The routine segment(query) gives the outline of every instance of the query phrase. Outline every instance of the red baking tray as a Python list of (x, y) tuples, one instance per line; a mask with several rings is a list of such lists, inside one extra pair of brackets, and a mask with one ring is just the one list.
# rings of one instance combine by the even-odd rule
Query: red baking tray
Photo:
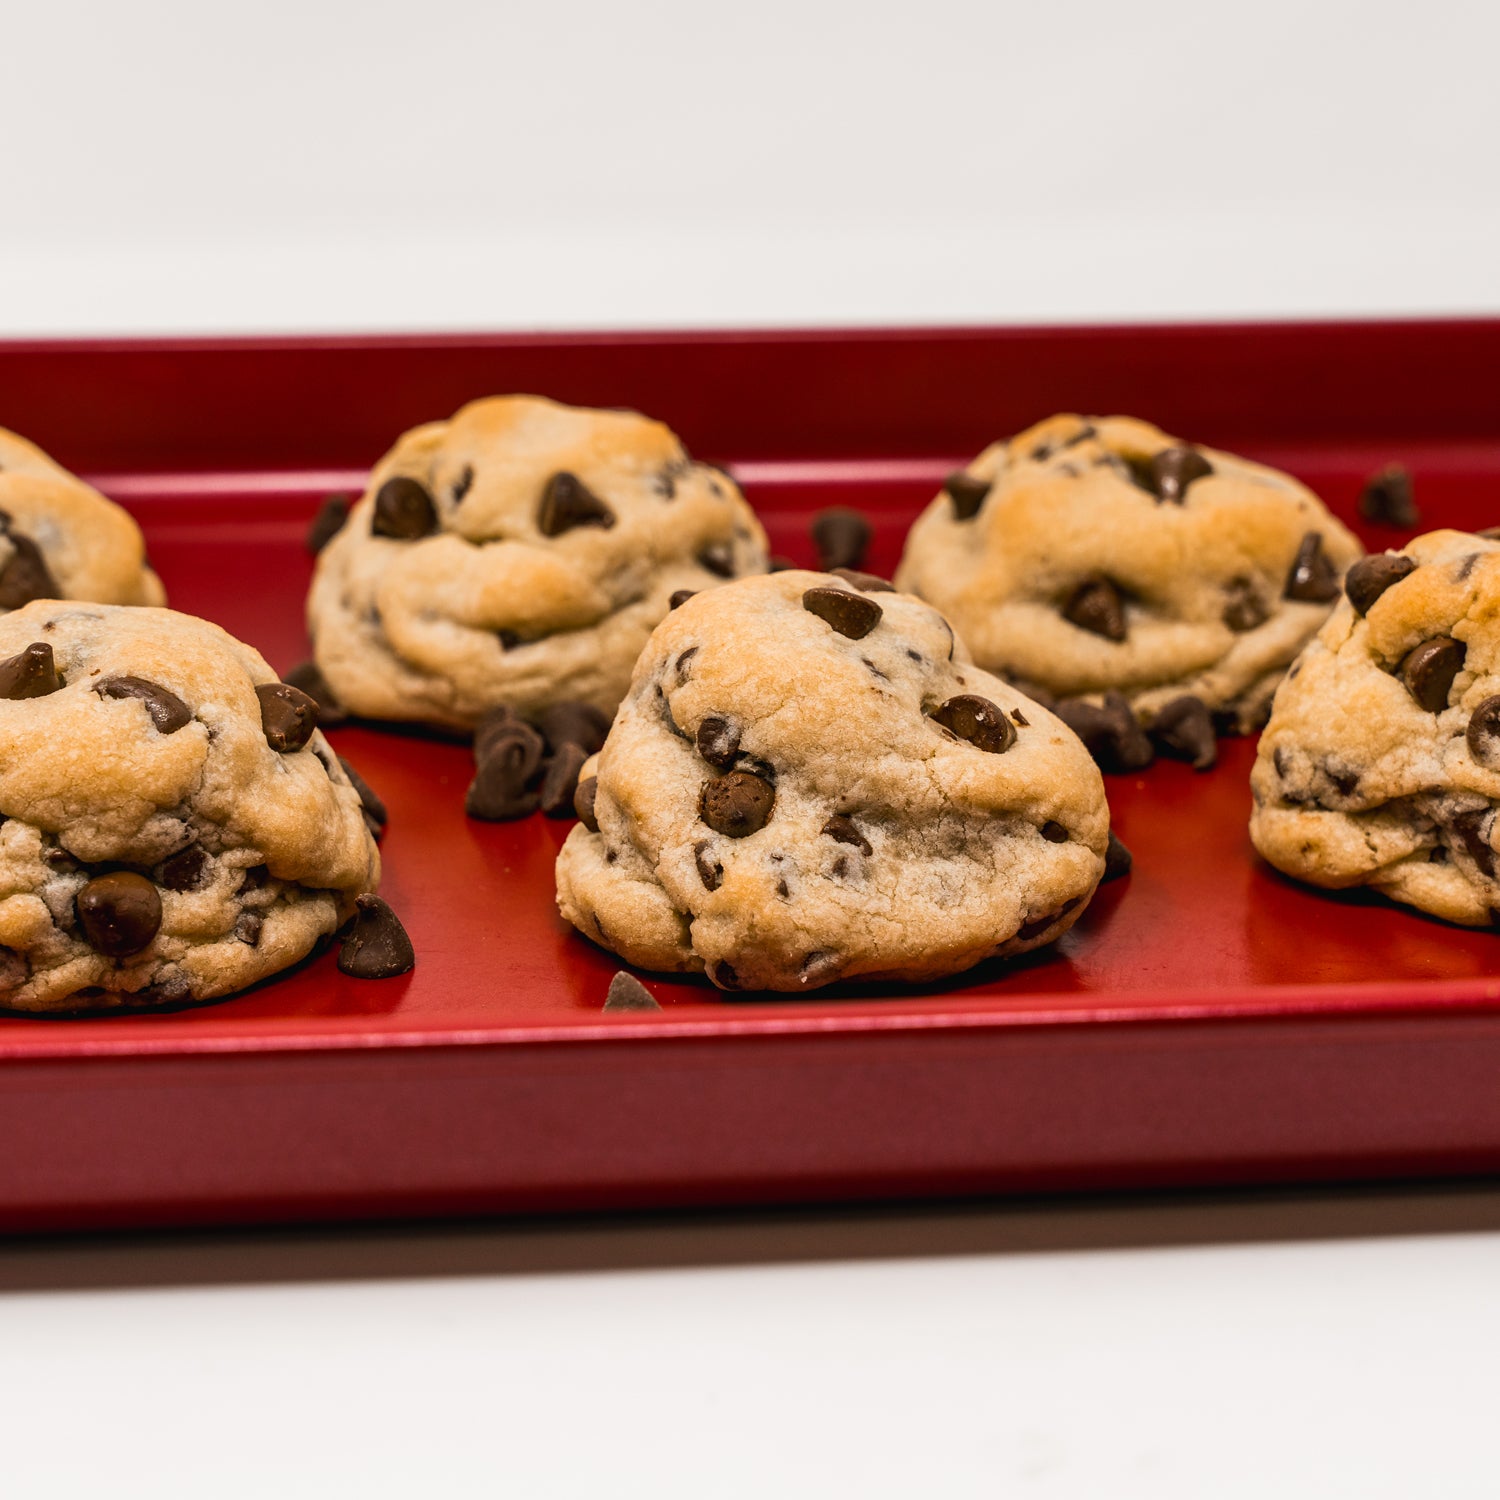
[[(412, 976), (374, 984), (343, 979), (328, 953), (238, 999), (183, 1014), (76, 1021), (0, 1019), (0, 1228), (27, 1229), (416, 1215), (1486, 1172), (1500, 1168), (1500, 936), (1451, 928), (1361, 894), (1332, 897), (1291, 885), (1256, 860), (1247, 841), (1249, 742), (1230, 743), (1207, 776), (1168, 762), (1107, 784), (1116, 827), (1137, 856), (1133, 877), (1106, 887), (1056, 949), (928, 989), (846, 990), (772, 1002), (720, 995), (701, 981), (653, 981), (661, 1013), (601, 1013), (615, 960), (576, 937), (554, 914), (550, 869), (567, 825), (538, 819), (487, 827), (464, 819), (467, 749), (417, 734), (347, 728), (332, 737), (390, 804), (385, 891), (404, 917), (420, 958)], [(1298, 473), (1375, 547), (1403, 538), (1354, 520), (1359, 481), (1391, 459), (1411, 467), (1427, 525), (1500, 522), (1500, 321), (1277, 326), (77, 343), (0, 345), (0, 421), (32, 437), (135, 511), (174, 605), (218, 620), (284, 668), (305, 654), (300, 607), (310, 570), (301, 533), (323, 493), (353, 487), (399, 431), (485, 393), (527, 389), (586, 404), (635, 406), (670, 421), (697, 455), (734, 466), (781, 552), (808, 562), (807, 517), (830, 502), (864, 506), (878, 525), (871, 567), (891, 570), (907, 525), (947, 471), (989, 442), (1057, 409), (1140, 414), (1185, 437), (1248, 454)]]

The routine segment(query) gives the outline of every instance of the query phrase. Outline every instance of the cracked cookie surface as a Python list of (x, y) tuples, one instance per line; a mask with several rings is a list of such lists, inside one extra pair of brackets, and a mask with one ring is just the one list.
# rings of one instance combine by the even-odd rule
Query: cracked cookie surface
[(670, 428), (635, 413), (572, 408), (532, 396), (507, 396), (474, 401), (450, 419), (407, 432), (375, 469), (366, 492), (321, 552), (307, 607), (317, 664), (340, 704), (363, 716), (471, 728), (486, 711), (504, 705), (530, 716), (561, 700), (581, 700), (611, 714), (629, 684), (633, 662), (678, 590), (697, 590), (767, 568), (765, 535), (732, 479), (721, 470), (692, 461)]
[(896, 582), (944, 611), (983, 667), (1062, 698), (1119, 691), (1148, 728), (1159, 710), (1185, 695), (1199, 699), (1223, 727), (1243, 732), (1258, 726), (1286, 667), (1329, 614), (1344, 572), (1363, 548), (1308, 489), (1285, 474), (1213, 449), (1189, 447), (1141, 420), (1062, 415), (987, 449), (949, 481), (911, 529)]
[(646, 969), (705, 972), (720, 988), (801, 992), (841, 979), (929, 979), (1051, 942), (1076, 921), (1103, 875), (1110, 823), (1101, 776), (1081, 743), (1060, 721), (1012, 687), (975, 667), (936, 609), (864, 576), (787, 571), (729, 584), (685, 600), (653, 633), (601, 752), (584, 766), (576, 804), (583, 822), (572, 830), (556, 862), (559, 909), (583, 934)]
[(165, 610), (37, 601), (0, 617), (0, 1005), (28, 1011), (106, 1010), (187, 1004), (231, 993), (295, 963), (354, 912), (356, 898), (378, 884), (380, 859), (366, 825), (361, 798), (317, 728), (310, 700), (279, 681), (261, 656), (211, 623)]
[(1260, 854), (1284, 873), (1325, 888), (1370, 885), (1394, 899), (1454, 922), (1479, 926), (1493, 921), (1500, 901), (1496, 806), (1500, 804), (1500, 543), (1470, 534), (1446, 530), (1417, 537), (1398, 552), (1371, 555), (1348, 572), (1344, 599), (1279, 688), (1252, 775), (1251, 837)]

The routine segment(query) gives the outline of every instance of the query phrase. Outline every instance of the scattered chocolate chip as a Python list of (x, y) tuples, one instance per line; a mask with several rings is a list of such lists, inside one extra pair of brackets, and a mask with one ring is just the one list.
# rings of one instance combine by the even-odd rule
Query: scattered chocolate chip
[(501, 704), (486, 712), (477, 722), (473, 742), (473, 752), (476, 762), (485, 759), (492, 742), (502, 739), (513, 733), (519, 726), (523, 738), (535, 737), (536, 755), (538, 761), (543, 751), (543, 746), (539, 733), (520, 720), (509, 706)]
[(872, 631), (882, 618), (883, 612), (879, 606), (862, 594), (845, 589), (826, 587), (815, 587), (805, 591), (802, 597), (802, 606), (809, 612), (823, 620), (834, 630), (850, 639), (861, 639)]
[(1398, 674), (1418, 704), (1429, 712), (1438, 713), (1447, 707), (1449, 691), (1456, 676), (1463, 666), (1466, 650), (1464, 644), (1447, 635), (1426, 640), (1408, 654), (1398, 668)]
[(386, 481), (377, 493), (371, 527), (372, 534), (399, 540), (415, 540), (436, 532), (438, 525), (437, 514), (430, 494), (421, 482), (409, 476), (397, 476)]
[(894, 585), (883, 578), (851, 568), (839, 567), (827, 570), (860, 591), (868, 593), (877, 592), (896, 592)]
[(658, 1011), (662, 1008), (646, 988), (632, 975), (623, 970), (616, 973), (611, 980), (603, 1010), (607, 1012), (636, 1011)]
[(1180, 505), (1184, 504), (1187, 490), (1192, 483), (1213, 473), (1212, 465), (1198, 450), (1185, 446), (1174, 446), (1160, 451), (1151, 458), (1148, 466), (1149, 488), (1161, 501)]
[(1338, 598), (1339, 582), (1336, 568), (1324, 550), (1322, 536), (1316, 532), (1307, 532), (1302, 539), (1284, 587), (1284, 597), (1290, 600), (1304, 602), (1326, 603)]
[(749, 772), (733, 771), (705, 783), (700, 794), (699, 815), (710, 828), (728, 837), (744, 838), (758, 831), (770, 820), (775, 800), (775, 790), (768, 780)]
[(1491, 809), (1485, 808), (1458, 814), (1451, 819), (1452, 828), (1483, 875), (1488, 878), (1494, 878), (1496, 871), (1495, 855), (1486, 832), (1486, 826), (1491, 818)]
[(1105, 694), (1101, 705), (1079, 698), (1058, 700), (1053, 711), (1083, 742), (1103, 770), (1125, 772), (1139, 770), (1150, 764), (1154, 757), (1152, 746), (1123, 695), (1114, 691)]
[(828, 950), (816, 950), (807, 954), (800, 963), (798, 973), (799, 983), (805, 986), (819, 985), (830, 982), (842, 967), (842, 958), (837, 952)]
[(1192, 695), (1184, 695), (1170, 701), (1156, 713), (1150, 729), (1150, 737), (1163, 754), (1189, 761), (1195, 771), (1207, 770), (1216, 763), (1217, 742), (1211, 715), (1202, 700)]
[(1231, 630), (1240, 633), (1255, 629), (1268, 619), (1269, 612), (1255, 584), (1248, 578), (1239, 577), (1231, 580), (1225, 590), (1226, 601), (1222, 614), (1223, 623)]
[(1418, 564), (1408, 556), (1385, 553), (1368, 556), (1353, 564), (1346, 575), (1344, 587), (1347, 597), (1358, 614), (1365, 615), (1385, 591), (1415, 571)]
[(694, 859), (696, 868), (703, 886), (710, 892), (718, 890), (722, 884), (724, 872), (722, 864), (715, 855), (711, 843), (706, 840), (700, 840), (694, 844)]
[(351, 498), (347, 494), (337, 493), (325, 497), (305, 534), (305, 548), (312, 554), (318, 554), (342, 528), (347, 520), (351, 505)]
[(357, 911), (342, 942), (337, 962), (338, 969), (344, 974), (360, 979), (378, 979), (398, 976), (414, 968), (415, 957), (411, 942), (398, 917), (384, 899), (372, 894), (362, 894), (356, 898)]
[(783, 555), (774, 554), (769, 558), (768, 569), (771, 573), (796, 570), (799, 565)]
[(135, 872), (117, 871), (92, 878), (75, 897), (76, 913), (88, 942), (97, 951), (109, 957), (125, 957), (136, 953), (148, 946), (160, 928), (162, 913), (160, 896), (150, 880)]
[(164, 735), (176, 732), (192, 721), (192, 713), (185, 703), (168, 689), (147, 679), (127, 675), (103, 680), (94, 685), (93, 691), (104, 697), (120, 700), (134, 699), (142, 702), (155, 728)]
[(869, 521), (857, 511), (846, 507), (833, 507), (817, 513), (812, 519), (810, 531), (822, 571), (829, 572), (839, 569), (858, 569), (863, 561), (873, 535), (873, 529)]
[(47, 696), (61, 688), (65, 684), (56, 669), (51, 646), (45, 643), (33, 643), (16, 655), (0, 662), (0, 700), (23, 700)]
[(236, 919), (233, 929), (233, 936), (239, 941), (251, 947), (258, 947), (263, 925), (263, 919), (258, 913), (242, 912)]
[(255, 690), (260, 706), (263, 733), (269, 747), (279, 753), (291, 753), (303, 748), (318, 727), (318, 710), (316, 702), (307, 694), (286, 682), (256, 685)]
[(1105, 869), (1100, 883), (1105, 883), (1129, 874), (1133, 864), (1132, 854), (1111, 828), (1105, 859)]
[(930, 717), (957, 737), (988, 753), (1003, 753), (1015, 743), (1017, 736), (1014, 726), (999, 707), (988, 699), (972, 694), (962, 694), (948, 699), (932, 712)]
[(465, 808), (469, 816), (486, 821), (503, 821), (526, 816), (537, 808), (540, 798), (539, 792), (528, 788), (540, 764), (543, 746), (542, 736), (520, 720), (510, 719), (489, 723), (483, 738), (476, 737), (475, 751), (477, 764), (476, 774), (466, 793)]
[(967, 521), (976, 516), (992, 487), (992, 483), (973, 476), (964, 471), (956, 471), (945, 479), (942, 487), (951, 500), (955, 519), (959, 521)]
[(598, 833), (599, 827), (595, 811), (597, 792), (597, 777), (592, 776), (579, 780), (574, 799), (574, 810), (578, 818), (590, 832)]
[(1384, 467), (1366, 482), (1358, 500), (1358, 514), (1364, 519), (1373, 523), (1403, 529), (1414, 529), (1422, 519), (1415, 503), (1412, 476), (1402, 465), (1392, 463)]
[(1492, 696), (1485, 699), (1474, 709), (1466, 730), (1466, 742), (1472, 758), (1487, 769), (1500, 770), (1500, 696)]
[(729, 578), (734, 574), (734, 558), (732, 546), (725, 541), (707, 545), (698, 555), (697, 562), (708, 571), (720, 577)]
[(1092, 578), (1080, 583), (1061, 608), (1062, 616), (1075, 626), (1115, 642), (1126, 640), (1127, 630), (1123, 602), (1119, 589), (1106, 578)]
[(14, 551), (0, 575), (0, 610), (14, 610), (37, 599), (59, 597), (60, 591), (39, 548), (30, 537), (12, 531), (8, 533)]
[(342, 726), (348, 722), (349, 716), (314, 661), (308, 660), (298, 664), (285, 673), (282, 680), (306, 694), (316, 703), (318, 712), (318, 726), (325, 730)]
[(709, 714), (699, 723), (695, 739), (697, 750), (702, 758), (717, 769), (727, 770), (732, 767), (739, 753), (741, 730), (739, 722), (725, 715)]
[(575, 743), (564, 743), (554, 754), (547, 766), (540, 788), (540, 808), (544, 815), (550, 817), (570, 817), (574, 815), (574, 803), (579, 773), (589, 754), (583, 747)]
[(1050, 843), (1058, 844), (1069, 841), (1069, 831), (1060, 823), (1049, 819), (1041, 827), (1040, 831), (1043, 838)]
[(868, 856), (872, 854), (872, 846), (851, 818), (841, 813), (830, 816), (820, 830), (822, 834), (831, 837), (837, 842), (858, 848), (862, 854)]
[(388, 821), (388, 812), (382, 800), (368, 784), (348, 759), (340, 756), (338, 761), (346, 777), (359, 797), (362, 809), (373, 836), (379, 838)]
[(475, 473), (472, 465), (465, 465), (452, 485), (451, 492), (452, 501), (455, 506), (461, 504), (471, 489), (475, 478)]
[(675, 610), (694, 596), (699, 591), (688, 589), (678, 589), (671, 594), (669, 600), (669, 609)]
[(591, 704), (580, 700), (565, 700), (549, 706), (538, 715), (536, 722), (550, 749), (555, 755), (566, 744), (579, 745), (589, 756), (602, 747), (610, 726), (610, 717)]
[(741, 988), (741, 983), (735, 968), (727, 961), (720, 960), (709, 968), (709, 976), (713, 983), (720, 988), (727, 990), (737, 990)]
[(195, 843), (173, 855), (163, 862), (160, 869), (160, 884), (166, 889), (179, 893), (194, 891), (206, 884), (210, 861), (206, 852)]
[(616, 517), (612, 510), (575, 475), (567, 471), (559, 471), (550, 478), (544, 487), (538, 511), (538, 526), (543, 535), (555, 537), (575, 528), (588, 526), (609, 529), (615, 525)]

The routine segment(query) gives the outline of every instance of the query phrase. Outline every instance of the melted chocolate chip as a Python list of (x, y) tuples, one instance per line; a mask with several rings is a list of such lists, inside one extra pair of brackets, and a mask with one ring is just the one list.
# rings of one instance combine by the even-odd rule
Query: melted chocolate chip
[(576, 816), (590, 832), (599, 833), (599, 826), (595, 811), (597, 792), (597, 777), (590, 776), (579, 781), (574, 798), (574, 808)]
[(538, 526), (543, 535), (555, 537), (575, 528), (588, 526), (609, 529), (615, 525), (616, 518), (612, 510), (573, 474), (567, 471), (559, 471), (548, 480), (544, 488), (538, 511)]
[(699, 798), (699, 815), (710, 828), (730, 838), (744, 838), (762, 829), (771, 817), (775, 800), (775, 790), (768, 780), (749, 772), (734, 771), (705, 783)]
[(162, 913), (160, 897), (154, 885), (142, 875), (125, 870), (94, 877), (76, 894), (75, 905), (78, 920), (90, 945), (98, 952), (111, 957), (125, 957), (136, 953), (148, 946), (160, 928)]
[(183, 701), (168, 689), (147, 679), (128, 675), (105, 679), (95, 685), (93, 691), (104, 697), (120, 700), (134, 699), (142, 702), (155, 728), (164, 735), (176, 732), (192, 721), (192, 712)]
[(319, 727), (325, 730), (342, 726), (348, 722), (349, 716), (314, 661), (308, 660), (298, 664), (285, 673), (282, 680), (308, 695), (317, 705)]
[(179, 893), (191, 892), (202, 888), (207, 882), (210, 865), (209, 856), (196, 842), (168, 858), (160, 867), (160, 884), (166, 889)]
[(1460, 813), (1452, 818), (1451, 827), (1482, 874), (1488, 878), (1494, 878), (1496, 871), (1495, 855), (1485, 829), (1491, 818), (1491, 810), (1486, 808)]
[(554, 754), (547, 766), (541, 785), (539, 797), (541, 810), (545, 816), (557, 818), (573, 816), (579, 773), (590, 753), (577, 743), (564, 743)]
[(313, 554), (318, 554), (342, 528), (347, 520), (351, 505), (351, 499), (347, 494), (337, 493), (326, 497), (308, 528), (305, 538), (306, 549)]
[(707, 840), (701, 840), (694, 844), (694, 857), (695, 865), (701, 881), (706, 890), (712, 892), (718, 890), (722, 884), (724, 872), (722, 864), (714, 854), (712, 846)]
[(371, 526), (372, 534), (398, 540), (416, 540), (431, 534), (437, 530), (438, 524), (436, 510), (429, 492), (421, 482), (409, 476), (397, 476), (386, 481), (377, 492)]
[(1407, 655), (1398, 668), (1398, 675), (1419, 705), (1429, 712), (1438, 713), (1447, 707), (1449, 691), (1456, 676), (1463, 666), (1466, 650), (1464, 644), (1447, 635), (1426, 640)]
[(1471, 756), (1480, 765), (1491, 770), (1500, 770), (1500, 696), (1492, 696), (1485, 699), (1474, 709), (1466, 730), (1466, 742)]
[(726, 542), (717, 542), (704, 547), (696, 559), (704, 569), (722, 578), (731, 578), (734, 573), (734, 558), (732, 546)]
[(866, 856), (872, 855), (872, 846), (851, 818), (841, 813), (830, 816), (820, 830), (823, 835), (831, 837), (837, 842), (855, 847)]
[(291, 753), (302, 749), (318, 727), (318, 710), (316, 702), (306, 693), (284, 682), (257, 685), (255, 690), (260, 706), (263, 733), (269, 747), (279, 753)]
[(1181, 505), (1185, 503), (1187, 489), (1192, 483), (1213, 473), (1212, 465), (1198, 450), (1185, 446), (1173, 446), (1154, 454), (1147, 467), (1149, 482), (1148, 487), (1161, 501)]
[(340, 948), (337, 966), (343, 974), (362, 979), (378, 979), (398, 976), (411, 970), (416, 962), (413, 947), (398, 917), (383, 899), (373, 894), (363, 894), (356, 898), (356, 913)]
[(537, 717), (537, 726), (541, 731), (550, 750), (555, 754), (565, 745), (572, 744), (580, 747), (590, 756), (602, 747), (610, 726), (610, 718), (592, 704), (579, 700), (565, 700), (547, 707)]
[(1336, 568), (1324, 550), (1322, 535), (1316, 532), (1308, 532), (1303, 536), (1284, 588), (1284, 597), (1290, 600), (1304, 602), (1326, 603), (1338, 598), (1339, 582)]
[(0, 574), (0, 610), (14, 610), (37, 599), (59, 597), (60, 591), (39, 548), (30, 537), (11, 531), (8, 536), (15, 550)]
[(1420, 522), (1420, 513), (1415, 503), (1413, 483), (1409, 472), (1400, 464), (1389, 464), (1367, 481), (1358, 500), (1358, 514), (1364, 519), (1373, 523), (1403, 529), (1414, 529)]
[(1067, 842), (1069, 838), (1068, 830), (1060, 823), (1049, 819), (1041, 827), (1040, 831), (1041, 835), (1046, 841), (1056, 844)]
[(1211, 714), (1203, 702), (1194, 695), (1184, 695), (1170, 701), (1157, 712), (1150, 729), (1150, 736), (1162, 753), (1189, 762), (1195, 770), (1207, 770), (1216, 763), (1217, 743)]
[(852, 587), (866, 593), (881, 592), (895, 592), (894, 584), (877, 576), (851, 568), (838, 567), (827, 570), (847, 583)]
[(451, 492), (452, 501), (455, 506), (461, 504), (471, 489), (475, 478), (475, 471), (471, 465), (465, 465), (452, 485)]
[(1228, 628), (1238, 633), (1250, 631), (1260, 626), (1268, 618), (1269, 612), (1255, 584), (1248, 578), (1240, 577), (1231, 580), (1225, 590), (1225, 603), (1221, 618)]
[(1017, 739), (1016, 731), (1010, 720), (998, 706), (988, 699), (972, 694), (961, 694), (947, 700), (931, 713), (930, 717), (957, 737), (988, 753), (1001, 753), (1009, 749)]
[(55, 666), (52, 648), (47, 643), (32, 643), (18, 654), (0, 662), (0, 700), (22, 700), (48, 696), (65, 685)]
[(992, 482), (977, 478), (963, 471), (956, 471), (945, 479), (942, 487), (951, 500), (955, 519), (959, 521), (966, 521), (975, 517), (992, 487)]
[(1127, 772), (1142, 769), (1155, 758), (1152, 746), (1123, 695), (1114, 691), (1105, 694), (1101, 705), (1079, 698), (1059, 700), (1054, 706), (1054, 712), (1083, 742), (1101, 768), (1107, 771)]
[(828, 587), (815, 587), (803, 592), (802, 601), (803, 608), (823, 620), (838, 633), (850, 639), (860, 639), (869, 634), (879, 622), (883, 613), (880, 606), (862, 594), (843, 589)]
[(815, 514), (810, 529), (821, 571), (831, 572), (837, 569), (858, 569), (863, 561), (873, 535), (873, 529), (869, 521), (859, 512), (846, 507), (834, 507)]
[(644, 986), (632, 975), (623, 970), (616, 973), (611, 980), (603, 1008), (604, 1012), (641, 1011), (660, 1011), (661, 1007)]
[(699, 591), (688, 589), (678, 589), (671, 594), (669, 600), (669, 609), (675, 610), (694, 596)]
[(1133, 860), (1130, 851), (1111, 829), (1105, 859), (1105, 869), (1100, 883), (1105, 883), (1129, 874), (1132, 868)]
[(1358, 614), (1365, 615), (1377, 600), (1391, 587), (1415, 571), (1418, 563), (1404, 555), (1386, 553), (1368, 556), (1353, 564), (1346, 575), (1344, 587), (1347, 597)]
[(1075, 626), (1115, 642), (1126, 640), (1127, 628), (1122, 597), (1118, 588), (1106, 578), (1098, 577), (1083, 581), (1067, 599), (1061, 609), (1062, 616)]
[(732, 767), (739, 753), (741, 734), (741, 727), (738, 721), (724, 715), (712, 714), (705, 717), (698, 726), (695, 739), (698, 752), (703, 759), (717, 769), (727, 770)]
[(381, 836), (388, 821), (388, 812), (382, 800), (367, 783), (349, 760), (338, 756), (338, 761), (346, 777), (359, 797), (362, 809), (371, 832), (377, 839)]
[(243, 912), (236, 919), (233, 929), (233, 936), (239, 941), (251, 947), (258, 947), (263, 925), (262, 915), (250, 912)]

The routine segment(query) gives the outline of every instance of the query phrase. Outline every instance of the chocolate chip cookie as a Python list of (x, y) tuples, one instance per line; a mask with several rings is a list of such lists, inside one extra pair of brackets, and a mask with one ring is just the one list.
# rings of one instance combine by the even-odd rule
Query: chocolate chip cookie
[(13, 433), (0, 429), (0, 610), (14, 610), (37, 598), (72, 599), (124, 605), (161, 605), (166, 601), (162, 584), (147, 563), (140, 529), (125, 511), (66, 470), (36, 446)]
[(0, 1007), (28, 1011), (72, 1011), (175, 1006), (222, 996), (288, 967), (356, 912), (356, 900), (375, 888), (381, 868), (359, 793), (317, 729), (312, 700), (278, 679), (259, 655), (212, 624), (167, 610), (37, 601), (0, 617)]
[[(1083, 697), (1108, 711), (1116, 693), (1149, 730), (1162, 710), (1200, 715), (1177, 700), (1194, 698), (1222, 730), (1244, 733), (1259, 726), (1286, 667), (1330, 613), (1345, 571), (1363, 549), (1310, 491), (1284, 474), (1216, 450), (1189, 446), (1140, 420), (1057, 416), (988, 449), (948, 481), (911, 530), (896, 583), (943, 609), (983, 667), (1061, 698)], [(1200, 735), (1179, 752), (1198, 761)]]
[(731, 478), (721, 470), (693, 461), (667, 426), (631, 412), (576, 409), (532, 396), (476, 400), (451, 419), (409, 431), (375, 469), (366, 492), (321, 551), (307, 609), (317, 665), (338, 702), (359, 715), (472, 729), (485, 711), (505, 705), (528, 717), (559, 700), (581, 700), (611, 714), (628, 685), (634, 661), (677, 590), (698, 590), (768, 567), (764, 533)]
[(740, 581), (685, 599), (652, 634), (601, 752), (583, 766), (574, 803), (579, 817), (556, 862), (559, 908), (584, 935), (647, 969), (705, 972), (721, 989), (805, 992), (839, 979), (929, 979), (1051, 942), (1076, 922), (1104, 873), (1110, 821), (1100, 774), (1080, 742), (1056, 718), (1014, 688), (974, 666), (937, 610), (868, 576), (785, 571)]
[(1454, 922), (1484, 926), (1500, 913), (1500, 832), (1495, 811), (1500, 804), (1500, 542), (1444, 529), (1416, 538), (1399, 551), (1369, 556), (1348, 570), (1344, 600), (1299, 658), (1278, 691), (1253, 772), (1252, 841), (1267, 861), (1291, 876), (1329, 888), (1371, 885), (1394, 899)]

